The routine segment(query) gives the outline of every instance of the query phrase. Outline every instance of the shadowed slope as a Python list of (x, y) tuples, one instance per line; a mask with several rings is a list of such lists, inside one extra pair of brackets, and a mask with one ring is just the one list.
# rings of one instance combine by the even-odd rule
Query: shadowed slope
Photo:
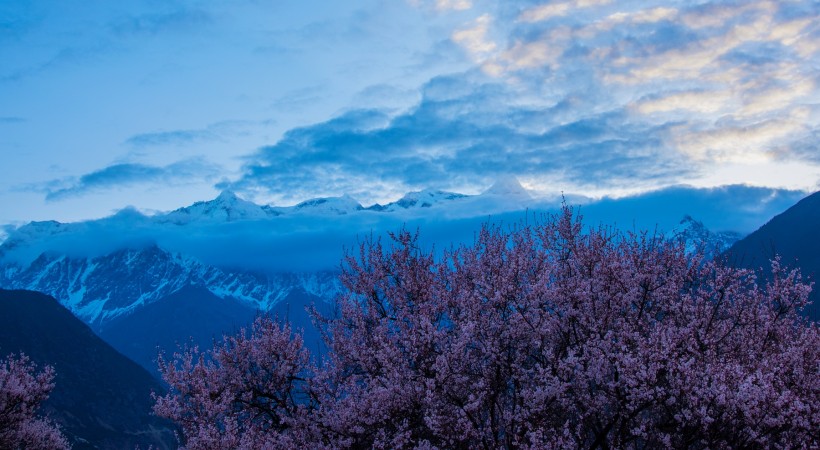
[(25, 352), (39, 365), (52, 365), (56, 370), (55, 387), (50, 397), (44, 404), (44, 411), (60, 424), (75, 449), (91, 448), (118, 449), (152, 445), (161, 448), (172, 448), (175, 441), (169, 424), (151, 414), (152, 400), (149, 394), (163, 390), (159, 383), (137, 364), (122, 355), (94, 334), (89, 328), (51, 297), (33, 291), (14, 291), (0, 290), (0, 354)]
[[(799, 267), (804, 275), (815, 281), (820, 273), (820, 191), (803, 199), (784, 212), (776, 216), (762, 227), (736, 243), (728, 250), (729, 261), (737, 265), (755, 269), (768, 266), (770, 260), (776, 255), (781, 255), (783, 263), (795, 267)], [(814, 303), (808, 307), (806, 312), (811, 319), (816, 321), (820, 320), (820, 291), (816, 285), (810, 297)]]

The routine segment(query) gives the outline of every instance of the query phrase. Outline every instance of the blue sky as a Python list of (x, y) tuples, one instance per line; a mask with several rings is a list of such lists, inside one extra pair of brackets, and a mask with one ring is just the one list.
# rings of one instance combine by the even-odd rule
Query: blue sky
[(625, 1), (589, 0), (543, 1), (417, 0), (322, 2), (125, 0), (70, 2), (14, 0), (0, 4), (0, 224), (49, 219), (68, 221), (106, 216), (128, 204), (146, 212), (167, 210), (212, 197), (227, 187), (254, 201), (286, 205), (313, 197), (349, 194), (365, 204), (394, 200), (406, 192), (430, 187), (468, 193), (479, 193), (500, 176), (513, 175), (536, 193), (622, 196), (677, 185), (709, 187), (731, 184), (816, 191), (820, 186), (820, 70), (820, 3), (813, 1)]

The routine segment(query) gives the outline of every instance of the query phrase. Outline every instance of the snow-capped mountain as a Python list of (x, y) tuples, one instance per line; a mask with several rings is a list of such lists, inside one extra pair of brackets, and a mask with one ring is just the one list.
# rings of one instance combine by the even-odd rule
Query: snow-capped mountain
[[(335, 275), (343, 246), (355, 245), (356, 236), (392, 231), (420, 218), (427, 231), (437, 230), (447, 239), (459, 238), (460, 233), (468, 236), (491, 214), (522, 210), (538, 204), (515, 177), (503, 177), (481, 194), (472, 196), (431, 189), (408, 193), (397, 201), (365, 208), (350, 196), (313, 199), (288, 207), (261, 205), (242, 199), (229, 190), (212, 200), (200, 202), (163, 214), (147, 216), (130, 207), (104, 219), (66, 224), (55, 222), (32, 222), (13, 231), (0, 248), (0, 287), (40, 291), (52, 295), (84, 321), (97, 327), (191, 286), (203, 288), (218, 298), (236, 300), (253, 309), (268, 311), (293, 292), (303, 292), (310, 296), (327, 300), (333, 297), (339, 288)], [(693, 248), (699, 246), (708, 251), (723, 251), (741, 236), (731, 233), (712, 233), (701, 223), (687, 216), (674, 232)], [(515, 212), (507, 216), (515, 221)]]
[(483, 196), (486, 196), (510, 200), (531, 202), (533, 199), (529, 191), (522, 186), (518, 180), (518, 179), (512, 176), (504, 176), (506, 177), (501, 177), (489, 188), (482, 193)]
[(62, 223), (55, 221), (32, 221), (12, 231), (2, 243), (0, 246), (0, 257), (2, 257), (3, 253), (35, 240), (40, 240), (55, 236), (60, 234), (69, 232), (77, 228), (76, 224), (66, 223)]
[[(149, 339), (171, 343), (175, 336), (165, 336), (161, 330), (129, 330), (126, 337), (117, 341), (114, 330), (122, 323), (150, 324), (143, 316), (149, 311), (168, 310), (156, 307), (158, 302), (173, 302), (176, 297), (196, 305), (197, 298), (222, 318), (205, 327), (200, 339), (207, 341), (211, 333), (220, 334), (215, 324), (236, 323), (237, 317), (246, 317), (249, 310), (286, 312), (292, 304), (296, 310), (289, 315), (299, 316), (303, 326), (311, 322), (302, 310), (304, 301), (330, 301), (340, 289), (336, 276), (342, 246), (354, 244), (356, 235), (396, 229), (412, 218), (474, 216), (521, 207), (522, 199), (532, 200), (516, 180), (508, 177), (483, 194), (471, 196), (431, 189), (411, 192), (396, 201), (366, 208), (349, 195), (308, 200), (288, 207), (255, 204), (226, 190), (212, 200), (199, 202), (162, 214), (148, 216), (128, 207), (107, 218), (77, 223), (33, 222), (13, 230), (0, 247), (0, 288), (39, 291), (54, 297), (76, 315), (150, 370), (154, 341), (138, 351), (128, 344), (130, 337), (142, 333)], [(186, 323), (189, 331), (199, 325)]]
[(326, 197), (310, 199), (291, 206), (258, 205), (252, 202), (239, 198), (233, 191), (225, 190), (215, 200), (197, 202), (190, 206), (177, 209), (166, 214), (160, 214), (152, 217), (153, 222), (161, 224), (175, 224), (233, 222), (247, 220), (266, 220), (281, 216), (308, 216), (329, 217), (353, 214), (363, 211), (387, 213), (398, 213), (420, 209), (443, 206), (448, 207), (457, 206), (465, 215), (490, 213), (520, 209), (536, 203), (534, 199), (515, 177), (501, 177), (488, 189), (479, 195), (468, 195), (433, 189), (409, 192), (398, 200), (382, 205), (376, 204), (366, 207), (348, 194), (337, 197)]
[(292, 213), (297, 213), (317, 215), (342, 215), (356, 212), (364, 209), (360, 203), (349, 195), (346, 194), (340, 197), (334, 197), (318, 198), (305, 201), (291, 207), (281, 207), (273, 209), (283, 214)]
[(674, 236), (684, 242), (686, 246), (686, 251), (690, 253), (701, 252), (708, 258), (722, 254), (743, 237), (739, 233), (728, 231), (723, 231), (715, 232), (711, 231), (701, 222), (687, 215), (680, 222), (680, 226), (674, 230)]
[(467, 198), (468, 196), (461, 194), (432, 189), (410, 192), (397, 201), (388, 203), (384, 205), (376, 204), (366, 208), (375, 211), (383, 211), (392, 212), (417, 208), (429, 208), (438, 205), (446, 204), (451, 201)]
[(227, 190), (223, 191), (215, 200), (197, 202), (190, 206), (177, 209), (167, 214), (157, 216), (156, 220), (161, 223), (171, 223), (181, 225), (197, 221), (230, 221), (267, 219), (282, 214), (268, 206), (261, 206), (249, 201), (238, 198), (234, 192)]
[[(410, 192), (396, 201), (364, 207), (350, 195), (313, 199), (288, 207), (255, 204), (227, 190), (211, 201), (203, 201), (165, 213), (148, 215), (128, 207), (109, 217), (76, 223), (34, 222), (15, 228), (5, 227), (8, 236), (0, 245), (0, 288), (33, 290), (51, 295), (94, 329), (103, 339), (156, 375), (156, 348), (172, 353), (180, 342), (207, 347), (223, 333), (231, 333), (251, 322), (258, 310), (289, 319), (297, 328), (305, 330), (305, 341), (313, 347), (322, 345), (306, 307), (313, 306), (323, 314), (332, 314), (332, 300), (341, 289), (337, 276), (344, 250), (353, 253), (364, 235), (387, 240), (387, 233), (402, 228), (420, 230), (423, 245), (441, 246), (471, 242), (475, 232), (489, 220), (510, 224), (536, 214), (557, 212), (561, 199), (537, 199), (513, 177), (505, 177), (477, 196), (432, 189)], [(701, 250), (710, 255), (722, 253), (742, 235), (734, 232), (712, 232), (704, 224), (686, 215), (691, 207), (670, 192), (670, 202), (656, 197), (586, 202), (578, 212), (583, 213), (584, 223), (659, 229), (686, 242), (688, 252)], [(718, 203), (721, 216), (725, 216), (725, 203)], [(694, 213), (709, 212), (701, 205)]]
[(74, 257), (63, 254), (43, 253), (28, 266), (6, 264), (0, 272), (0, 286), (9, 289), (24, 289), (42, 292), (54, 297), (81, 319), (94, 326), (100, 326), (113, 319), (131, 312), (189, 286), (203, 287), (218, 297), (236, 299), (255, 309), (267, 311), (292, 291), (298, 289), (320, 298), (331, 298), (339, 288), (333, 273), (300, 273), (260, 274), (238, 270), (233, 271), (206, 265), (190, 257), (172, 253), (153, 245), (139, 249), (123, 249), (98, 257)]

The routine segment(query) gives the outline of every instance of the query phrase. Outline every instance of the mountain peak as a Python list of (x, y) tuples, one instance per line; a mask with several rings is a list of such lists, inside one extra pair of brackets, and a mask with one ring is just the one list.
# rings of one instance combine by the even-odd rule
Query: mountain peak
[(262, 207), (252, 202), (239, 198), (232, 190), (223, 190), (214, 200), (197, 202), (190, 206), (178, 209), (162, 217), (160, 221), (182, 224), (194, 221), (231, 221), (247, 219), (261, 219), (266, 218), (271, 214)]
[(360, 203), (348, 194), (337, 197), (323, 197), (304, 201), (292, 207), (286, 208), (280, 208), (283, 210), (292, 209), (296, 211), (301, 211), (320, 214), (324, 213), (339, 214), (345, 214), (363, 209)]
[(241, 200), (234, 191), (227, 189), (221, 192), (213, 201), (224, 204), (230, 204), (235, 203), (240, 200)]
[(489, 195), (503, 197), (509, 197), (525, 199), (532, 199), (532, 198), (528, 190), (523, 187), (515, 176), (511, 175), (501, 175), (491, 187), (482, 193), (482, 195)]

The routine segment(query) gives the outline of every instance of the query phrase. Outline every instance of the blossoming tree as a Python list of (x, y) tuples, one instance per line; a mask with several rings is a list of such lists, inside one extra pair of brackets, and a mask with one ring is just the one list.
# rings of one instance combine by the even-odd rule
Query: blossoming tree
[[(290, 330), (261, 317), (251, 334), (230, 338), (207, 359), (186, 354), (161, 368), (173, 390), (157, 403), (157, 412), (180, 423), (188, 446), (196, 449), (204, 430), (240, 444), (264, 440), (283, 447), (296, 444), (330, 448), (654, 448), (658, 447), (725, 448), (807, 447), (818, 446), (816, 430), (820, 429), (820, 335), (816, 326), (798, 317), (811, 288), (798, 273), (772, 261), (770, 281), (760, 282), (755, 273), (686, 254), (683, 245), (649, 233), (622, 233), (606, 228), (584, 230), (579, 216), (566, 206), (560, 215), (512, 228), (485, 226), (472, 245), (452, 248), (440, 253), (420, 248), (417, 236), (404, 231), (392, 236), (389, 247), (371, 238), (345, 260), (341, 279), (345, 288), (334, 315), (317, 319), (328, 349), (317, 368)], [(265, 418), (250, 398), (264, 398), (274, 411)], [(271, 344), (255, 351), (253, 344), (268, 339)], [(220, 421), (230, 410), (231, 422)]]
[(54, 369), (47, 365), (40, 372), (27, 356), (21, 355), (11, 355), (0, 361), (0, 448), (17, 448), (51, 450), (69, 448), (68, 442), (57, 426), (47, 419), (37, 415), (37, 411), (42, 401), (46, 399), (53, 388)]

